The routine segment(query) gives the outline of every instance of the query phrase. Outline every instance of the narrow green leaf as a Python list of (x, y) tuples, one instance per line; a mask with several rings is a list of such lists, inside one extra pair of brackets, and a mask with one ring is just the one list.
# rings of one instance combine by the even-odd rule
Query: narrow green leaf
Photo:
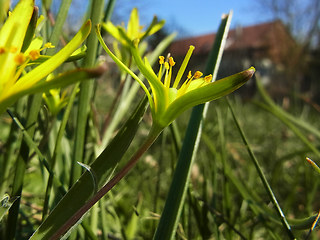
[(92, 21), (88, 20), (70, 42), (62, 49), (56, 54), (42, 64), (37, 67), (24, 76), (19, 79), (12, 91), (12, 92), (16, 92), (20, 90), (20, 88), (27, 88), (33, 85), (38, 81), (45, 77), (63, 63), (79, 46), (87, 37), (90, 32), (91, 28), (91, 22)]
[(39, 10), (37, 7), (34, 7), (33, 13), (29, 24), (27, 29), (23, 44), (21, 50), (21, 52), (24, 52), (29, 46), (31, 42), (34, 37), (34, 35), (38, 18)]
[(104, 71), (105, 70), (103, 66), (102, 66), (95, 69), (77, 69), (60, 75), (55, 78), (51, 79), (47, 81), (43, 80), (32, 86), (28, 88), (24, 89), (22, 89), (14, 95), (9, 98), (5, 99), (2, 103), (3, 106), (9, 106), (14, 103), (17, 99), (23, 96), (28, 94), (32, 94), (40, 92), (44, 92), (54, 88), (62, 88), (74, 83), (81, 81), (88, 80), (97, 77), (99, 77)]
[(268, 193), (270, 200), (274, 205), (274, 208), (275, 206), (279, 218), (282, 223), (283, 228), (285, 229), (290, 239), (295, 239), (294, 235), (291, 228), (277, 200), (275, 195), (272, 190), (272, 189), (265, 176), (260, 165), (253, 152), (242, 129), (236, 117), (232, 107), (229, 101), (228, 100), (228, 105), (233, 117), (235, 123), (238, 129), (245, 146), (246, 146), (248, 152), (250, 157), (263, 184), (267, 193)]
[[(176, 168), (161, 218), (155, 234), (154, 239), (159, 240), (165, 240), (174, 238), (185, 197), (190, 174), (190, 170), (197, 150), (201, 134), (201, 124), (205, 109), (205, 105), (199, 105), (193, 108), (190, 120), (188, 125)], [(213, 46), (211, 50), (205, 73), (207, 75), (216, 71), (219, 65), (224, 47), (225, 40), (229, 29), (232, 14), (224, 16), (221, 23)]]
[(10, 196), (7, 194), (6, 194), (1, 198), (0, 203), (0, 223), (2, 219), (6, 214), (9, 210), (15, 200), (10, 200)]
[[(116, 136), (96, 160), (90, 165), (92, 172), (94, 172), (97, 183), (99, 188), (107, 181), (114, 168), (121, 159), (129, 146), (135, 135), (139, 124), (146, 109), (147, 103), (146, 97), (138, 106), (131, 116), (121, 129)], [(94, 194), (94, 187), (90, 173), (86, 171), (64, 197), (36, 231), (31, 238), (32, 240), (39, 239), (49, 239), (70, 217), (74, 215), (75, 212), (84, 205), (89, 198)]]
[(276, 104), (268, 94), (266, 90), (264, 88), (258, 77), (256, 82), (257, 84), (257, 88), (264, 101), (273, 109), (273, 111), (279, 113), (276, 115), (280, 115), (291, 121), (293, 123), (301, 128), (302, 128), (308, 131), (320, 139), (320, 131), (315, 127), (308, 123), (307, 121), (303, 120), (300, 119), (287, 112), (277, 105)]
[[(93, 82), (87, 82), (89, 81), (80, 83), (79, 104), (77, 113), (77, 117), (73, 150), (73, 155), (71, 164), (70, 175), (70, 180), (69, 187), (71, 187), (80, 176), (82, 171), (82, 169), (75, 163), (78, 161), (83, 161), (83, 156), (85, 145), (86, 128), (89, 111), (90, 101), (93, 94)], [(91, 31), (86, 42), (88, 48), (86, 56), (82, 63), (84, 67), (91, 67), (95, 66), (97, 57), (98, 41), (96, 36), (95, 31)], [(101, 22), (102, 18), (102, 14), (104, 7), (104, 0), (93, 0), (91, 4), (90, 15), (92, 22), (93, 26), (95, 26)]]

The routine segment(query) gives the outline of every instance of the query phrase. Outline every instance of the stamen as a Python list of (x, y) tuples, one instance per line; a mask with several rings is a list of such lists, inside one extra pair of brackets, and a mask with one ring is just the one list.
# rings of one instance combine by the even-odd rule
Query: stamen
[(49, 42), (45, 44), (44, 47), (45, 48), (55, 48), (54, 44), (53, 46), (51, 42)]
[(29, 53), (29, 55), (30, 59), (34, 61), (35, 60), (39, 58), (40, 56), (40, 51), (38, 50), (31, 50)]
[(9, 51), (12, 53), (18, 52), (16, 51), (18, 50), (17, 47), (11, 47)]
[(212, 74), (208, 75), (204, 77), (204, 81), (210, 83), (212, 79), (212, 75), (210, 75)]
[(4, 47), (0, 47), (0, 54), (2, 54), (6, 52), (6, 49)]
[(159, 64), (162, 65), (163, 64), (165, 59), (164, 56), (159, 56)]
[(195, 80), (196, 79), (199, 78), (204, 74), (202, 72), (198, 71), (196, 71), (194, 75)]
[(169, 64), (170, 63), (166, 62), (165, 61), (164, 66), (166, 70), (164, 82), (164, 86), (167, 88), (171, 87), (170, 86), (170, 82), (171, 78), (170, 80), (171, 77), (169, 73), (169, 68), (171, 69), (171, 67), (169, 67)]
[(26, 57), (22, 54), (24, 53), (21, 53), (17, 54), (14, 58), (14, 62), (15, 60), (16, 64), (20, 65), (24, 63), (26, 59)]
[(169, 62), (170, 66), (174, 66), (175, 64), (175, 62), (171, 56), (169, 59)]
[(165, 59), (164, 56), (159, 56), (159, 60), (160, 68), (158, 74), (158, 79), (161, 83), (162, 71), (162, 67)]
[(192, 77), (192, 75), (191, 71), (189, 71), (187, 77), (189, 79), (193, 78)]

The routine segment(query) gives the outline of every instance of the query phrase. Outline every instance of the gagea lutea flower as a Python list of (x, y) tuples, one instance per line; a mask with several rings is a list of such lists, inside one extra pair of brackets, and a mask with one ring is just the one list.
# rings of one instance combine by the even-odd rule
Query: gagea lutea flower
[(143, 82), (111, 52), (104, 42), (100, 34), (99, 26), (96, 30), (100, 42), (107, 53), (117, 64), (122, 69), (132, 76), (141, 86), (148, 96), (153, 119), (153, 128), (158, 129), (162, 129), (167, 126), (179, 116), (184, 111), (196, 105), (217, 99), (232, 92), (240, 87), (253, 76), (255, 69), (252, 67), (247, 70), (217, 81), (211, 82), (212, 76), (210, 75), (204, 76), (199, 70), (194, 73), (188, 72), (187, 78), (182, 81), (182, 77), (186, 69), (189, 60), (195, 47), (191, 45), (176, 76), (173, 81), (172, 72), (172, 68), (176, 65), (172, 56), (166, 59), (162, 56), (159, 57), (159, 72), (156, 74), (151, 67), (147, 58), (142, 59), (139, 53), (138, 47), (139, 39), (133, 40), (130, 45), (130, 50), (134, 60), (140, 71), (148, 81), (152, 91), (151, 94)]
[(63, 63), (79, 46), (85, 40), (89, 33), (91, 28), (91, 24), (90, 20), (85, 23), (80, 30), (68, 44), (56, 54), (32, 70), (27, 72), (26, 66), (31, 61), (37, 60), (40, 56), (40, 52), (45, 48), (49, 48), (54, 47), (49, 43), (42, 45), (42, 41), (38, 38), (34, 38), (32, 28), (35, 28), (37, 13), (33, 0), (21, 0), (6, 20), (0, 30), (0, 114), (18, 99), (24, 95), (39, 92), (43, 92), (49, 89), (63, 87), (77, 81), (87, 79), (96, 76), (97, 72), (91, 71), (77, 70), (60, 75), (47, 81), (45, 77)]

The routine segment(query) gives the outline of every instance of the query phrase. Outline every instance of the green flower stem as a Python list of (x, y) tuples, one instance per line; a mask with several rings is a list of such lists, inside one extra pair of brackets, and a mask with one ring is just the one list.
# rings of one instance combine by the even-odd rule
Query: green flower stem
[[(91, 165), (85, 168), (91, 171), (85, 171), (84, 173), (73, 186), (64, 196), (51, 212), (45, 220), (34, 233), (30, 239), (35, 240), (50, 239), (53, 234), (64, 225), (65, 222), (69, 219), (88, 201), (89, 201), (96, 192), (95, 187), (96, 185), (99, 190), (104, 185), (117, 165), (121, 160), (129, 147), (134, 137), (147, 107), (147, 98), (145, 97), (140, 102), (131, 115), (118, 132), (109, 144), (99, 156)], [(92, 179), (92, 175), (95, 175), (93, 183)]]
[(268, 182), (261, 168), (259, 163), (254, 154), (241, 127), (236, 117), (232, 107), (229, 101), (227, 100), (228, 105), (235, 123), (240, 133), (241, 137), (254, 164), (261, 180), (272, 202), (276, 209), (283, 226), (287, 233), (290, 239), (296, 239), (294, 236), (290, 226), (273, 192), (271, 187)]
[[(116, 95), (113, 100), (103, 123), (103, 126), (100, 135), (100, 140), (101, 142), (104, 137), (104, 133), (105, 134), (110, 122), (112, 114), (114, 114), (115, 107), (116, 107), (119, 102), (120, 99), (124, 89), (125, 84), (129, 78), (128, 74), (123, 74), (123, 76), (121, 76), (120, 85), (117, 90)], [(129, 66), (130, 68), (130, 63)], [(131, 61), (130, 62), (131, 64)]]
[[(140, 88), (140, 84), (136, 81), (134, 81), (130, 89), (127, 94), (123, 97), (121, 99), (119, 105), (116, 110), (112, 119), (104, 135), (104, 138), (102, 139), (102, 143), (96, 151), (96, 152), (100, 153), (105, 146), (106, 146), (118, 124), (128, 111), (131, 104), (130, 104), (136, 96), (137, 93)], [(161, 55), (164, 50), (168, 47), (173, 40), (175, 38), (176, 34), (172, 34), (168, 36), (154, 49), (154, 50), (149, 57), (149, 60), (152, 67), (157, 61), (160, 54)], [(144, 76), (140, 73), (138, 76), (139, 79), (143, 80)]]
[[(60, 152), (61, 146), (61, 141), (64, 134), (67, 122), (69, 118), (73, 103), (77, 93), (78, 88), (80, 83), (77, 83), (74, 87), (69, 100), (68, 104), (64, 113), (62, 121), (58, 132), (52, 157), (50, 167), (50, 171), (54, 171), (54, 169), (58, 153)], [(52, 187), (54, 176), (53, 174), (50, 174), (48, 178), (47, 186), (45, 195), (45, 199), (43, 207), (42, 217), (42, 221), (44, 220), (47, 215), (49, 206), (49, 198)]]
[(109, 0), (105, 11), (103, 22), (105, 22), (109, 21), (113, 12), (115, 6), (116, 0)]
[[(75, 140), (73, 152), (73, 160), (71, 164), (70, 187), (74, 184), (81, 174), (81, 167), (76, 164), (77, 161), (82, 161), (85, 145), (85, 136), (89, 105), (90, 100), (92, 93), (93, 87), (93, 83), (94, 82), (90, 81), (80, 83), (80, 89), (79, 106), (75, 134)], [(88, 48), (86, 57), (84, 61), (84, 66), (88, 67), (92, 67), (96, 62), (96, 56), (98, 44), (98, 41), (94, 31), (91, 32), (87, 40), (87, 46)], [(92, 26), (94, 26), (100, 22), (102, 18), (102, 12), (104, 8), (104, 0), (93, 0), (92, 5), (91, 14)]]
[(156, 126), (153, 126), (151, 129), (147, 138), (140, 148), (136, 152), (131, 158), (129, 162), (106, 184), (85, 204), (67, 221), (65, 223), (61, 228), (56, 231), (54, 235), (49, 239), (53, 240), (58, 239), (70, 229), (73, 225), (77, 223), (84, 214), (88, 211), (104, 196), (125, 176), (127, 175), (129, 171), (133, 168), (143, 154), (147, 151), (157, 138), (163, 129)]
[[(57, 46), (59, 42), (59, 40), (61, 36), (62, 29), (67, 17), (68, 13), (72, 0), (63, 0), (65, 1), (61, 1), (61, 3), (57, 17), (55, 23), (54, 28), (50, 37), (50, 42), (55, 46)], [(48, 49), (46, 52), (47, 55), (52, 55), (55, 53), (56, 49), (57, 48), (50, 48), (52, 49)]]

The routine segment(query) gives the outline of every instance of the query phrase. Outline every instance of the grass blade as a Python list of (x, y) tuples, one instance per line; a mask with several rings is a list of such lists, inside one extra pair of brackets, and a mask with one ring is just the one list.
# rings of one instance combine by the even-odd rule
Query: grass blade
[[(201, 134), (202, 126), (202, 120), (205, 115), (208, 103), (197, 106), (193, 108), (191, 116), (181, 150), (176, 168), (162, 215), (154, 237), (154, 239), (158, 240), (174, 239), (175, 234), (185, 197), (192, 164), (196, 154)], [(228, 15), (224, 15), (218, 31), (215, 42), (209, 55), (209, 59), (205, 71), (205, 76), (213, 72), (213, 79), (215, 79), (221, 59), (231, 20), (232, 12)]]
[[(136, 133), (139, 124), (146, 109), (148, 99), (144, 98), (137, 108), (115, 137), (97, 159), (90, 165), (92, 173), (94, 173), (99, 189), (106, 182), (114, 168), (121, 159), (128, 148)], [(91, 174), (86, 171), (79, 179), (40, 226), (31, 238), (32, 240), (39, 239), (48, 239), (72, 216), (91, 198), (94, 193), (94, 191)]]
[[(76, 127), (75, 134), (75, 138), (73, 154), (73, 158), (71, 168), (70, 178), (70, 182), (69, 186), (71, 187), (76, 181), (80, 177), (82, 169), (77, 163), (77, 161), (83, 161), (83, 157), (85, 142), (86, 128), (88, 115), (89, 111), (90, 101), (93, 89), (93, 82), (90, 81), (86, 82), (82, 82), (80, 85), (79, 104)], [(96, 36), (94, 29), (89, 35), (87, 42), (87, 54), (84, 60), (84, 67), (93, 67), (96, 62), (96, 57), (98, 46), (98, 40)], [(93, 0), (92, 5), (91, 12), (91, 16), (92, 26), (96, 25), (101, 22), (102, 16), (102, 12), (104, 8), (104, 0)]]
[(232, 116), (240, 134), (249, 154), (250, 158), (253, 162), (255, 166), (261, 180), (270, 198), (276, 209), (283, 226), (287, 233), (290, 239), (295, 239), (294, 235), (288, 222), (273, 192), (271, 187), (268, 182), (261, 168), (259, 163), (254, 154), (241, 127), (236, 117), (230, 102), (227, 100), (228, 105), (230, 110), (231, 110)]

